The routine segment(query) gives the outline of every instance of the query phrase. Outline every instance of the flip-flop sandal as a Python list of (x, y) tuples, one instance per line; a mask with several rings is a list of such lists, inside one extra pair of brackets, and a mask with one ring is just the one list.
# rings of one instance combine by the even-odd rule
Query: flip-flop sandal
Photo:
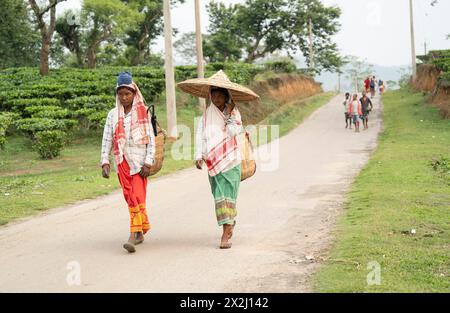
[(128, 242), (123, 245), (124, 249), (125, 249), (130, 253), (134, 253), (136, 251), (135, 246), (133, 243), (129, 242)]
[(141, 238), (142, 239), (137, 240), (135, 239), (133, 243), (135, 245), (137, 245), (143, 243), (145, 238), (144, 237), (143, 235)]

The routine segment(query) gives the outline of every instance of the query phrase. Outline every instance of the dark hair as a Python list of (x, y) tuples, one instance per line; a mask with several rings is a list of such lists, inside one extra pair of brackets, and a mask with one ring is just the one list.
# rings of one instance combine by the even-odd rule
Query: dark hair
[(227, 103), (230, 99), (230, 96), (228, 90), (224, 88), (218, 87), (211, 87), (210, 92), (211, 90), (211, 95), (214, 92), (220, 92), (226, 97), (226, 101)]
[(348, 92), (344, 95), (346, 96), (350, 96), (350, 93)]

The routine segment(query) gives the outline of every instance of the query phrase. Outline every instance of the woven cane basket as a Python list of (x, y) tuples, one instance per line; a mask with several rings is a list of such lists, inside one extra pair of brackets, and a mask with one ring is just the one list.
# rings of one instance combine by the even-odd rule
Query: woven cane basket
[(239, 147), (242, 158), (241, 167), (241, 182), (249, 178), (255, 174), (256, 170), (256, 163), (254, 159), (253, 152), (253, 147), (248, 133), (246, 132), (239, 135)]
[(159, 172), (161, 169), (163, 164), (165, 149), (166, 133), (157, 123), (157, 136), (155, 136), (155, 159), (154, 163), (150, 168), (150, 176), (152, 176)]

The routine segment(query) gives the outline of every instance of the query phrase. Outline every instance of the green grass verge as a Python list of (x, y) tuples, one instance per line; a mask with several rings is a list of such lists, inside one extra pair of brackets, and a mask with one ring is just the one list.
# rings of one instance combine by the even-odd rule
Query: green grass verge
[[(102, 133), (98, 132), (87, 136), (76, 136), (76, 141), (64, 149), (61, 156), (52, 160), (41, 160), (31, 148), (31, 142), (23, 137), (8, 137), (8, 142), (5, 150), (0, 152), (0, 225), (5, 224), (15, 219), (28, 216), (40, 211), (74, 203), (81, 200), (93, 198), (110, 193), (120, 187), (114, 172), (109, 180), (103, 179), (100, 174), (99, 159)], [(260, 124), (276, 124), (281, 122), (281, 134), (283, 135), (295, 127), (306, 117), (316, 109), (327, 102), (335, 94), (331, 93), (325, 93), (285, 105), (268, 117)], [(178, 124), (183, 124), (193, 130), (194, 126), (194, 118), (199, 115), (195, 100), (186, 98), (179, 94), (179, 101), (186, 103), (183, 107), (178, 108)], [(154, 178), (193, 166), (193, 160), (173, 160), (171, 152), (173, 143), (167, 143), (164, 164), (162, 169)], [(163, 105), (159, 105), (157, 114), (162, 127), (166, 127), (166, 112)], [(191, 148), (193, 152), (193, 131), (191, 131), (192, 137)]]
[[(328, 258), (313, 278), (314, 289), (319, 292), (450, 292), (450, 121), (441, 119), (436, 109), (425, 104), (424, 97), (421, 93), (412, 93), (408, 89), (387, 93), (384, 97), (384, 131), (379, 138), (379, 147), (352, 186), (344, 207), (345, 212), (339, 221), (335, 232), (336, 240)], [(373, 261), (378, 262), (381, 276), (380, 285), (368, 283), (367, 277), (375, 268), (368, 268), (368, 264)]]

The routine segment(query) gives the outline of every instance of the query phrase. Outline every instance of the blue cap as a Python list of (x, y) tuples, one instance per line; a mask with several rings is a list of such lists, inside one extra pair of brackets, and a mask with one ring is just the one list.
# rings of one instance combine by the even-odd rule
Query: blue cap
[(118, 75), (117, 82), (117, 86), (126, 85), (131, 85), (132, 83), (132, 75), (130, 72), (124, 71), (126, 72), (122, 72)]

